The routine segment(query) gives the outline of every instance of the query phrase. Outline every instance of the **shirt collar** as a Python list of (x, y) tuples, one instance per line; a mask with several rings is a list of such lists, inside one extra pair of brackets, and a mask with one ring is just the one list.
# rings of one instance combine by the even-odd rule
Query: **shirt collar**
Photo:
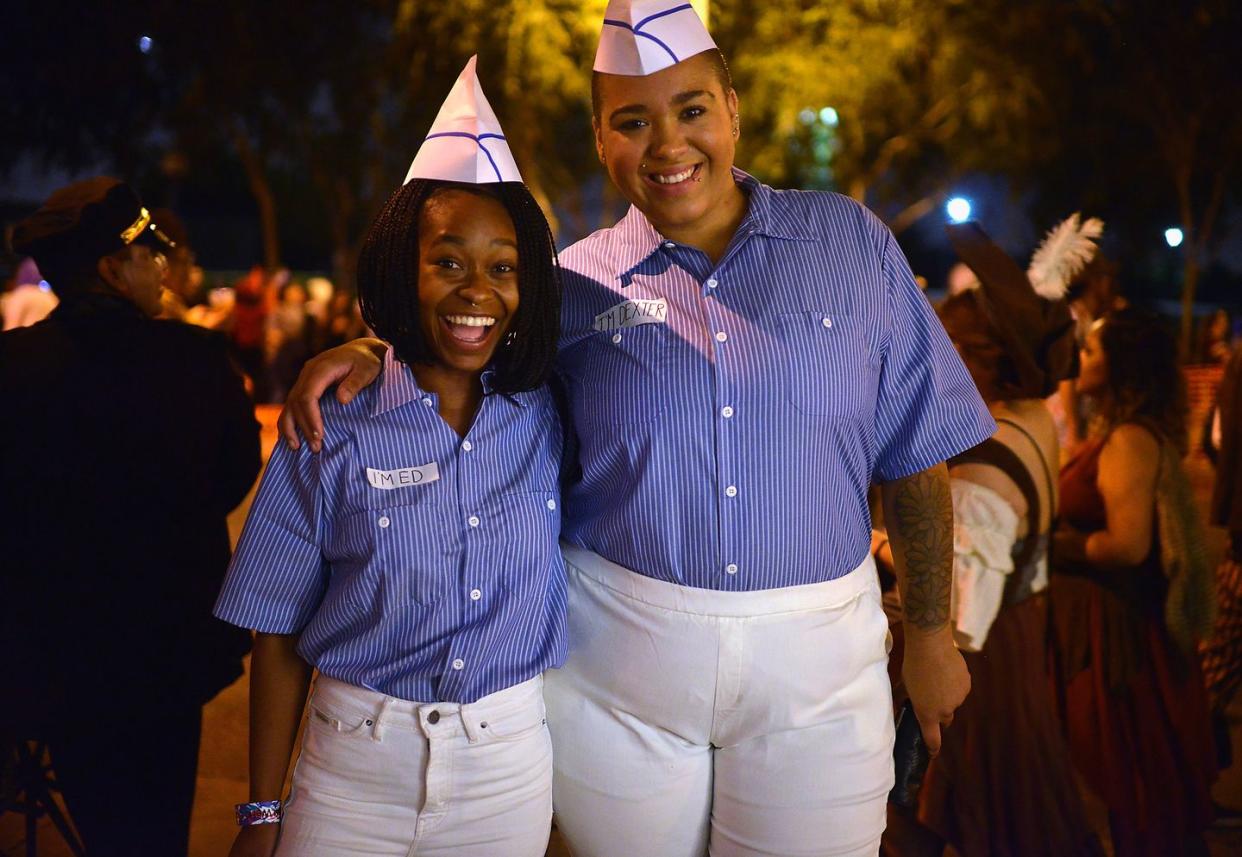
[[(790, 240), (812, 240), (800, 227), (796, 219), (774, 205), (774, 190), (739, 168), (732, 167), (733, 180), (748, 194), (747, 212), (738, 229), (738, 234), (759, 234), (769, 237)], [(614, 261), (619, 278), (625, 279), (640, 265), (661, 248), (667, 241), (636, 206), (631, 205), (626, 214), (613, 229), (618, 235), (617, 255)]]
[[(430, 394), (420, 388), (410, 367), (396, 358), (394, 349), (390, 347), (385, 356), (380, 378), (377, 383), (377, 392), (372, 408), (372, 416), (379, 416)], [(483, 371), (481, 378), (485, 397), (496, 392), (492, 386), (492, 380), (495, 373), (493, 369), (489, 368)], [(501, 397), (521, 407), (527, 407), (526, 393), (499, 393)]]

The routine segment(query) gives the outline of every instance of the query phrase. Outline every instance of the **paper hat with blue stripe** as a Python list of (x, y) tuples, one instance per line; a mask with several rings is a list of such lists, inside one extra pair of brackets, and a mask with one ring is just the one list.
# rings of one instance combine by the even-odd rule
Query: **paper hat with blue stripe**
[(717, 47), (692, 5), (678, 0), (610, 0), (606, 9), (594, 66), (595, 72), (631, 76), (644, 76), (652, 74), (700, 53)]
[(478, 81), (475, 56), (468, 61), (442, 106), (428, 134), (410, 166), (405, 182), (418, 178), (477, 184), (504, 182), (523, 182), (500, 125)]

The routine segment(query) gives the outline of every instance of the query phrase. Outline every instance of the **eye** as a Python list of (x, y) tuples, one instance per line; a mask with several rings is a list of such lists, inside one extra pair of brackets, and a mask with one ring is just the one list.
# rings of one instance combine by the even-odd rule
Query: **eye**
[(688, 107), (682, 111), (682, 119), (696, 119), (705, 114), (708, 110), (704, 107), (699, 105), (694, 105)]
[(432, 264), (438, 267), (448, 269), (459, 269), (462, 267), (458, 261), (451, 258), (446, 257), (435, 260)]
[(517, 268), (515, 263), (501, 262), (493, 266), (493, 272), (499, 274), (510, 274), (516, 272)]
[(646, 127), (647, 123), (645, 120), (637, 119), (624, 120), (618, 127), (618, 130), (623, 132), (634, 131)]

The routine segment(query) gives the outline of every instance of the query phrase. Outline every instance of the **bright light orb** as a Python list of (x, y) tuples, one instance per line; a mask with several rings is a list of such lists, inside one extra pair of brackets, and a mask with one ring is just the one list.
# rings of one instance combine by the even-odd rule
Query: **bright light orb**
[(805, 108), (799, 112), (799, 119), (801, 123), (808, 126), (814, 123), (816, 116), (816, 112), (809, 108)]
[(137, 41), (138, 50), (144, 54), (149, 53), (153, 44), (153, 40), (148, 35), (142, 35)]
[(836, 127), (839, 122), (839, 117), (835, 108), (829, 106), (821, 109), (819, 113), (819, 117), (821, 122), (830, 127)]
[(1184, 239), (1184, 232), (1179, 228), (1174, 227), (1165, 230), (1164, 237), (1169, 247), (1175, 248), (1181, 245)]
[(967, 199), (960, 197), (954, 197), (948, 201), (946, 208), (946, 212), (952, 223), (960, 223), (964, 222), (970, 218), (972, 207), (970, 203)]

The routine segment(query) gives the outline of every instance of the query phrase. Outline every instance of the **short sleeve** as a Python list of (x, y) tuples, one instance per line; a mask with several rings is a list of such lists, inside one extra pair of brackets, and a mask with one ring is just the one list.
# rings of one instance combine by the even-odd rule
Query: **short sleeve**
[(216, 616), (233, 624), (267, 633), (298, 634), (315, 614), (326, 590), (330, 570), (321, 550), (322, 502), (317, 460), (305, 443), (295, 452), (278, 440), (263, 476), (214, 610)]
[(886, 234), (883, 264), (888, 320), (887, 334), (882, 347), (883, 359), (876, 410), (877, 455), (874, 478), (883, 483), (920, 472), (982, 442), (993, 434), (997, 427), (938, 318), (915, 282), (909, 267), (892, 234)]

